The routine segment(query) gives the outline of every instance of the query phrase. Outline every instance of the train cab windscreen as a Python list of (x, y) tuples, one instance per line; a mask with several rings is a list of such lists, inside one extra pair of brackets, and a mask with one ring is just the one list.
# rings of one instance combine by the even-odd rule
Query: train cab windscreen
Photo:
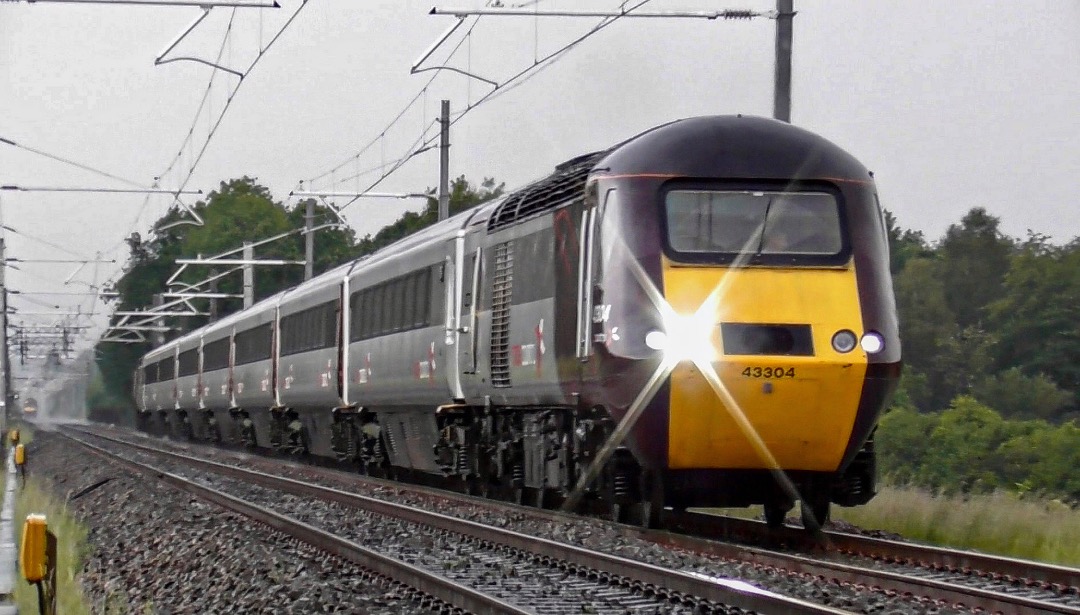
[(848, 252), (838, 203), (835, 196), (827, 192), (790, 192), (778, 191), (677, 189), (668, 191), (665, 196), (666, 244), (675, 260), (718, 262), (746, 261), (746, 264), (823, 264), (844, 262)]

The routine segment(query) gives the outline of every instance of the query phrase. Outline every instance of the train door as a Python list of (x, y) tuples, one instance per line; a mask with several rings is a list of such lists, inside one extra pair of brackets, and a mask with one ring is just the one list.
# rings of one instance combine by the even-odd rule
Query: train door
[(459, 365), (459, 348), (462, 337), (461, 330), (462, 275), (464, 256), (464, 237), (462, 232), (448, 242), (443, 268), (443, 278), (445, 297), (445, 337), (442, 358), (445, 363), (444, 371), (451, 394), (454, 399), (463, 399), (461, 372)]
[[(582, 363), (587, 362), (593, 353), (593, 333), (592, 329), (594, 301), (595, 252), (597, 219), (599, 210), (595, 196), (587, 196), (581, 216), (581, 224), (579, 228), (579, 238), (577, 300), (577, 324), (576, 331), (577, 357)], [(595, 183), (591, 190), (595, 191)]]
[(487, 370), (480, 350), (483, 346), (482, 333), (481, 295), (484, 287), (484, 263), (485, 251), (483, 245), (485, 233), (474, 229), (465, 236), (460, 309), (458, 322), (460, 335), (460, 343), (458, 347), (459, 364), (465, 396), (472, 397), (480, 395)]
[(351, 336), (350, 332), (353, 324), (351, 321), (352, 309), (348, 271), (341, 282), (338, 304), (337, 351), (337, 368), (336, 372), (338, 397), (342, 406), (349, 406), (348, 385), (348, 379), (349, 367), (348, 363), (349, 355), (348, 349)]

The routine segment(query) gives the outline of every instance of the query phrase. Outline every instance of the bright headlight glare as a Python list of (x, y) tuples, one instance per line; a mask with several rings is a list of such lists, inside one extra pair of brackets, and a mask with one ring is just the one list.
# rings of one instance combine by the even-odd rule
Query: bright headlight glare
[(883, 350), (885, 343), (882, 335), (874, 331), (864, 334), (860, 342), (860, 344), (862, 349), (869, 354), (877, 353)]
[(654, 350), (664, 350), (667, 348), (668, 340), (666, 333), (657, 329), (646, 334), (644, 341), (647, 347)]
[[(688, 360), (693, 361), (712, 361), (715, 357), (715, 349), (712, 342), (713, 330), (715, 323), (712, 319), (696, 315), (691, 316), (680, 315), (664, 320), (663, 349), (668, 358), (678, 361)], [(651, 349), (655, 347), (647, 342)], [(658, 339), (654, 335), (654, 343)]]
[(853, 350), (856, 346), (858, 339), (853, 331), (847, 330), (840, 330), (833, 335), (831, 344), (835, 350), (840, 353), (847, 353)]

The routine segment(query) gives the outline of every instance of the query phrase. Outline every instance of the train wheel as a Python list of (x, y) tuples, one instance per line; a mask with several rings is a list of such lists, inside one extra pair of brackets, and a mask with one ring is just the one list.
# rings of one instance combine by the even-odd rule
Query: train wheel
[(787, 513), (791, 508), (791, 505), (782, 503), (766, 503), (764, 506), (764, 514), (767, 526), (774, 529), (781, 528), (784, 524)]

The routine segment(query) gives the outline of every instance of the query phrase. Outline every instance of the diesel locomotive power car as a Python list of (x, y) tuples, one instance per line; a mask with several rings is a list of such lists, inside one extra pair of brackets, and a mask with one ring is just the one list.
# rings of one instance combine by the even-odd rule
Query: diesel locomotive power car
[(366, 472), (389, 477), (436, 477), (455, 486), (536, 503), (604, 507), (620, 519), (655, 524), (662, 508), (764, 504), (768, 522), (778, 525), (797, 499), (812, 521), (825, 521), (831, 503), (848, 506), (867, 502), (875, 492), (874, 428), (898, 381), (901, 357), (884, 222), (871, 174), (854, 158), (824, 138), (782, 122), (754, 117), (726, 116), (687, 119), (659, 126), (608, 150), (569, 160), (549, 176), (494, 202), (477, 207), (148, 352), (136, 375), (136, 398), (144, 420), (177, 436), (242, 444), (352, 462)]

